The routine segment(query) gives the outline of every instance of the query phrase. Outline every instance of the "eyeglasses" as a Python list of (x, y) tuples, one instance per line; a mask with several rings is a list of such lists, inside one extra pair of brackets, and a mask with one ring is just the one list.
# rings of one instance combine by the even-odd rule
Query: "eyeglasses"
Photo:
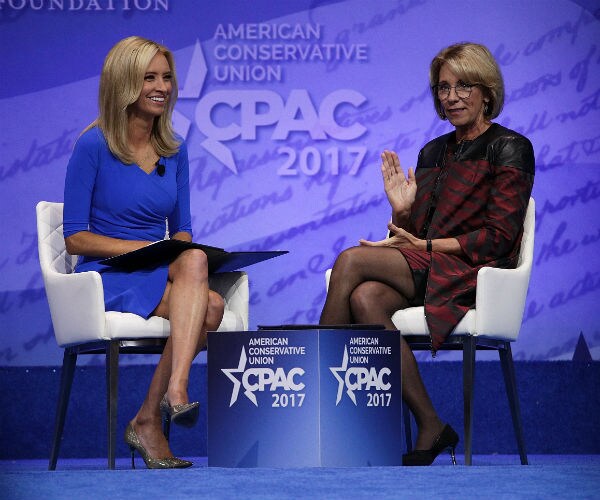
[(433, 86), (432, 89), (436, 92), (439, 99), (444, 100), (448, 99), (450, 94), (451, 89), (455, 89), (456, 95), (461, 99), (465, 99), (469, 98), (473, 89), (475, 85), (467, 84), (463, 82), (458, 82), (456, 86), (451, 86), (447, 84), (442, 84)]

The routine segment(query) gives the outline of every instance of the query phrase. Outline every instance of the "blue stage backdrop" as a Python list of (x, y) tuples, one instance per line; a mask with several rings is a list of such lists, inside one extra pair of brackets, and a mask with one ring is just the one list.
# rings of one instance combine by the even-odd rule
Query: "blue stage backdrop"
[(535, 263), (521, 336), (514, 349), (517, 360), (570, 359), (581, 332), (596, 360), (600, 358), (600, 317), (597, 304), (600, 289), (599, 224), (600, 188), (600, 13), (598, 0), (465, 0), (455, 3), (444, 0), (251, 0), (0, 0), (0, 37), (2, 57), (0, 188), (2, 251), (0, 255), (0, 366), (55, 365), (61, 362), (61, 350), (56, 348), (37, 258), (35, 205), (39, 200), (62, 201), (65, 168), (78, 133), (96, 117), (98, 80), (104, 56), (117, 40), (135, 33), (164, 43), (175, 52), (180, 86), (175, 116), (176, 129), (189, 143), (194, 240), (232, 250), (290, 250), (289, 255), (248, 268), (251, 284), (251, 324), (316, 323), (325, 298), (324, 273), (340, 251), (363, 238), (382, 239), (390, 214), (379, 174), (379, 154), (385, 147), (398, 151), (404, 168), (414, 165), (422, 144), (451, 129), (435, 116), (428, 85), (428, 64), (441, 47), (461, 40), (486, 43), (500, 63), (506, 82), (506, 106), (498, 122), (526, 134), (535, 146), (537, 169), (534, 196), (538, 202)]

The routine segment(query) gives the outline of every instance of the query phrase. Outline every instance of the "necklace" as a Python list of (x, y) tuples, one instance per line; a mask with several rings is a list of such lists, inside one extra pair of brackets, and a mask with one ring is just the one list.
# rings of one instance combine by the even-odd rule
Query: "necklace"
[(145, 148), (144, 154), (140, 154), (139, 151), (134, 153), (134, 158), (136, 162), (143, 170), (147, 171), (153, 169), (156, 162), (158, 161), (159, 157), (152, 146), (149, 143)]

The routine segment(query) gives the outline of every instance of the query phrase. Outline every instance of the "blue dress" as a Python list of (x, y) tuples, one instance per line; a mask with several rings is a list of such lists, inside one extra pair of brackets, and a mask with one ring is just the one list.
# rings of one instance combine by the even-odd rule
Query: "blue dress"
[[(155, 241), (164, 239), (167, 225), (170, 235), (183, 231), (192, 234), (191, 227), (188, 154), (185, 143), (181, 143), (179, 152), (172, 156), (160, 158), (160, 164), (165, 165), (165, 173), (161, 177), (156, 169), (149, 174), (136, 165), (126, 165), (112, 154), (100, 129), (95, 127), (80, 135), (68, 164), (65, 183), (63, 226), (64, 236), (68, 237), (80, 231), (87, 231), (110, 237), (129, 240)], [(102, 278), (106, 310), (134, 313), (147, 318), (160, 302), (165, 290), (168, 274), (168, 263), (154, 268), (128, 272), (100, 264), (101, 258), (80, 256), (76, 268), (76, 272), (98, 271)]]

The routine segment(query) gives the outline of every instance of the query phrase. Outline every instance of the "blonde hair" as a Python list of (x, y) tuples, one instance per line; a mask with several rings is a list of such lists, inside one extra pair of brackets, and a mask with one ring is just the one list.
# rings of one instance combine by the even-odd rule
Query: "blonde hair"
[(489, 105), (484, 108), (484, 117), (489, 120), (496, 118), (500, 113), (504, 104), (504, 84), (502, 75), (498, 65), (490, 51), (485, 46), (475, 43), (465, 42), (452, 45), (440, 51), (431, 62), (429, 75), (430, 85), (434, 101), (434, 106), (438, 115), (442, 120), (446, 118), (434, 87), (439, 83), (439, 75), (442, 65), (447, 64), (450, 70), (465, 83), (479, 85), (482, 89), (485, 97), (489, 99)]
[(165, 56), (170, 67), (172, 88), (164, 113), (155, 119), (151, 134), (151, 143), (157, 153), (162, 156), (171, 156), (177, 152), (180, 144), (175, 136), (171, 121), (178, 90), (173, 55), (167, 48), (153, 41), (135, 36), (131, 36), (122, 40), (112, 47), (105, 59), (100, 79), (98, 100), (99, 114), (96, 120), (86, 128), (84, 132), (95, 126), (99, 127), (106, 139), (111, 152), (127, 165), (135, 162), (128, 144), (128, 116), (127, 109), (138, 100), (142, 90), (146, 71), (152, 59), (159, 53)]

